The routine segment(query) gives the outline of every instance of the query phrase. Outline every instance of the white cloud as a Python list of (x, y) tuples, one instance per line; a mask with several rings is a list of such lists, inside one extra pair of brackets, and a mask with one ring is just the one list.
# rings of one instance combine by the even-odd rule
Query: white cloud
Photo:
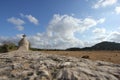
[(85, 18), (82, 22), (81, 20), (80, 26), (80, 30), (84, 31), (89, 29), (89, 28), (93, 27), (97, 25), (97, 20), (95, 20), (91, 18)]
[(12, 17), (8, 19), (7, 20), (7, 21), (15, 25), (17, 29), (21, 31), (22, 30), (24, 30), (23, 24), (24, 24), (26, 23), (22, 20), (18, 18)]
[(114, 31), (112, 32), (108, 35), (106, 36), (105, 40), (108, 41), (116, 42), (120, 43), (120, 32), (118, 31)]
[(106, 19), (104, 18), (102, 18), (98, 20), (98, 23), (104, 23)]
[(95, 41), (97, 43), (103, 41), (104, 41), (105, 37), (106, 39), (107, 33), (107, 32), (105, 28), (96, 28), (92, 31), (93, 33), (93, 37), (92, 35), (93, 41)]
[(16, 26), (16, 28), (20, 31), (24, 30), (24, 27), (22, 26)]
[[(88, 41), (82, 41), (74, 37), (74, 38), (69, 39), (65, 38), (61, 38), (60, 36), (48, 36), (47, 33), (38, 33), (35, 35), (31, 36), (27, 36), (27, 37), (30, 42), (32, 46), (32, 47), (41, 48), (56, 49), (64, 49), (70, 47), (82, 47), (91, 46), (99, 42), (104, 41), (109, 41), (116, 42), (120, 43), (120, 33), (119, 31), (115, 31), (113, 32), (112, 32), (108, 34), (108, 33), (105, 35), (98, 35), (98, 36), (97, 38), (90, 41), (86, 40)], [(4, 43), (2, 42), (6, 42), (10, 41), (16, 44), (17, 44), (23, 34), (19, 34), (14, 37), (1, 37), (0, 35), (0, 44)]]
[(70, 47), (83, 47), (87, 45), (83, 42), (85, 41), (82, 41), (76, 37), (75, 38), (75, 33), (78, 32), (86, 32), (84, 31), (91, 29), (89, 28), (96, 26), (99, 22), (100, 24), (99, 20), (96, 20), (91, 18), (79, 19), (72, 16), (67, 15), (63, 15), (55, 14), (52, 19), (49, 23), (48, 28), (47, 26), (47, 31), (44, 33), (38, 33), (34, 36), (30, 36), (29, 39), (33, 47), (50, 48), (62, 48), (62, 49)]
[[(41, 48), (47, 48), (52, 49), (50, 48), (56, 49), (54, 48), (59, 49), (63, 49), (71, 47), (84, 47), (88, 45), (89, 43), (89, 46), (93, 44), (86, 40), (82, 41), (83, 40), (77, 37), (76, 36), (76, 32), (79, 36), (80, 35), (84, 33), (91, 28), (95, 27), (95, 26), (104, 22), (103, 18), (97, 20), (92, 18), (88, 18), (82, 19), (76, 18), (72, 16), (67, 15), (63, 15), (55, 14), (51, 20), (50, 21), (45, 32), (43, 33), (37, 33), (37, 34), (32, 36), (28, 36), (28, 38), (32, 46), (32, 47)], [(15, 37), (19, 37), (22, 35), (18, 35)]]
[(74, 33), (77, 32), (83, 32), (89, 29), (90, 28), (95, 26), (96, 24), (97, 26), (97, 20), (95, 20), (91, 18), (86, 18), (83, 20), (77, 18), (71, 17), (73, 16), (63, 15), (54, 15), (53, 19), (51, 20), (47, 29), (47, 33), (51, 34), (53, 36), (58, 36), (62, 38), (66, 38), (64, 39), (68, 38), (66, 39), (74, 38)]
[(15, 25), (23, 25), (25, 22), (22, 20), (18, 18), (12, 17), (8, 19), (8, 23), (9, 22)]
[(16, 37), (17, 38), (19, 39), (23, 37), (24, 34), (17, 34)]
[(93, 7), (94, 8), (104, 7), (112, 5), (118, 2), (116, 1), (118, 0), (98, 0)]
[(120, 6), (118, 7), (116, 7), (115, 10), (116, 14), (120, 14)]
[(37, 19), (31, 15), (26, 15), (26, 17), (30, 22), (35, 24), (36, 25), (40, 24), (39, 23)]
[(93, 33), (98, 34), (105, 34), (106, 33), (106, 29), (104, 28), (95, 28), (93, 31)]
[(31, 15), (25, 15), (21, 13), (21, 15), (20, 13), (21, 17), (25, 17), (26, 18), (32, 23), (36, 25), (40, 24), (39, 23), (38, 19), (34, 17)]
[(20, 38), (15, 36), (16, 37), (10, 37), (4, 36), (0, 36), (0, 43), (3, 44), (7, 42), (11, 42), (16, 44), (17, 46), (19, 39), (20, 41)]
[[(27, 37), (30, 42), (32, 47), (38, 48), (42, 48), (55, 49), (63, 49), (71, 47), (84, 47), (89, 46), (87, 47), (92, 46), (93, 46), (93, 45), (102, 41), (109, 41), (116, 42), (120, 43), (120, 37), (119, 39), (120, 35), (120, 32), (115, 31), (106, 35), (101, 35), (95, 39), (94, 39), (90, 41), (86, 40), (88, 41), (82, 41), (77, 39), (67, 40), (63, 39), (59, 37), (49, 37), (45, 35), (47, 34), (42, 33), (38, 33), (35, 35), (31, 36), (27, 36)], [(0, 37), (0, 44), (2, 44), (4, 42), (9, 42), (7, 41), (11, 42), (10, 41), (16, 44), (18, 44), (18, 40), (19, 42), (22, 34), (19, 34), (14, 37)]]

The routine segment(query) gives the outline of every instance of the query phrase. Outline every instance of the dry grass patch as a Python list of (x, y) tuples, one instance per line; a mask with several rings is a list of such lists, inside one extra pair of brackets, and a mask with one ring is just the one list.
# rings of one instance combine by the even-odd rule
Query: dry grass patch
[(77, 58), (85, 56), (90, 56), (88, 57), (92, 60), (100, 60), (114, 63), (120, 64), (120, 51), (40, 51), (42, 52), (50, 54), (55, 54), (59, 55), (70, 56), (77, 57)]

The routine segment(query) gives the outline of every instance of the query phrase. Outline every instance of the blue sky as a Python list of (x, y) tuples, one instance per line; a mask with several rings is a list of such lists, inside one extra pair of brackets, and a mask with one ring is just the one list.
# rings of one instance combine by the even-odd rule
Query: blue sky
[(120, 1), (118, 0), (14, 0), (10, 1), (6, 0), (1, 0), (0, 3), (0, 44), (1, 44), (5, 41), (9, 41), (18, 42), (20, 39), (22, 34), (26, 34), (28, 39), (33, 47), (42, 48), (55, 48), (64, 49), (70, 47), (84, 47), (91, 46), (99, 42), (104, 41), (120, 42)]

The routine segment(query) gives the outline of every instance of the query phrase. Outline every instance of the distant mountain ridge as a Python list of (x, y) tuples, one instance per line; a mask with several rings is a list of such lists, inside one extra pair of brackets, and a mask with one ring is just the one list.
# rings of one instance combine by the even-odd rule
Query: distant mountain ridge
[(101, 42), (97, 44), (95, 44), (95, 45), (91, 47), (79, 48), (77, 47), (71, 48), (65, 49), (69, 51), (74, 51), (87, 50), (120, 50), (120, 43), (113, 42), (103, 41), (105, 42)]

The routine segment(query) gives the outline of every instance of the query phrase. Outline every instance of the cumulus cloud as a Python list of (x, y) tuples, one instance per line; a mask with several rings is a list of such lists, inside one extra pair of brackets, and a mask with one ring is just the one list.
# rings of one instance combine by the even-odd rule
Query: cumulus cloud
[(104, 28), (95, 28), (93, 31), (93, 33), (98, 34), (105, 34), (106, 33), (106, 29)]
[(114, 31), (112, 32), (108, 35), (106, 36), (105, 40), (108, 41), (116, 42), (120, 43), (120, 32), (118, 31)]
[(15, 36), (13, 37), (1, 36), (0, 37), (0, 43), (3, 44), (7, 42), (11, 42), (16, 44), (17, 46), (19, 39), (20, 41), (20, 37)]
[(54, 15), (52, 20), (50, 22), (47, 30), (50, 30), (48, 31), (53, 30), (57, 32), (59, 32), (64, 31), (61, 33), (66, 33), (67, 31), (67, 33), (79, 31), (80, 32), (82, 32), (89, 29), (90, 28), (96, 26), (99, 22), (100, 24), (99, 20), (96, 20), (91, 18), (79, 19), (71, 16), (65, 15), (61, 15), (55, 14), (57, 15)]
[(26, 18), (32, 23), (36, 25), (40, 24), (39, 23), (38, 19), (31, 15), (25, 15), (21, 13), (21, 15), (20, 13), (21, 17), (25, 17)]
[[(53, 49), (64, 49), (70, 47), (79, 47), (83, 46), (81, 47), (91, 46), (99, 42), (103, 41), (107, 41), (118, 42), (120, 43), (120, 37), (119, 39), (120, 35), (120, 32), (119, 31), (115, 31), (113, 32), (112, 32), (106, 35), (101, 35), (92, 41), (82, 41), (76, 38), (74, 39), (68, 39), (70, 40), (63, 39), (60, 37), (56, 36), (52, 36), (52, 37), (47, 35), (46, 33), (38, 33), (35, 35), (31, 36), (27, 36), (27, 37), (30, 42), (32, 47), (39, 48), (41, 48), (46, 49), (44, 48)], [(7, 42), (9, 41), (14, 43), (17, 44), (20, 40), (23, 34), (19, 34), (13, 37), (4, 37), (0, 36), (0, 44), (2, 45), (3, 42)]]
[(23, 24), (24, 24), (26, 23), (22, 20), (18, 18), (12, 17), (10, 18), (8, 18), (7, 21), (15, 25), (17, 29), (21, 31), (24, 30)]
[(24, 23), (24, 21), (18, 18), (12, 17), (8, 19), (8, 21), (16, 25), (23, 25)]
[(37, 47), (41, 48), (39, 47), (46, 48), (61, 48), (59, 49), (63, 48), (62, 49), (70, 47), (83, 47), (87, 45), (84, 42), (84, 41), (81, 40), (76, 37), (75, 38), (75, 33), (78, 32), (84, 32), (95, 26), (99, 23), (100, 23), (99, 20), (96, 20), (91, 18), (79, 19), (72, 16), (67, 15), (63, 15), (55, 14), (49, 23), (47, 29), (45, 33), (38, 33), (35, 35), (30, 37), (30, 41), (33, 47)]
[(98, 42), (104, 41), (108, 41), (120, 43), (120, 31), (115, 30), (117, 31), (108, 32), (103, 28), (101, 29), (96, 29), (92, 31), (97, 34), (94, 35), (94, 40)]
[(96, 8), (109, 6), (114, 4), (117, 3), (117, 0), (99, 0), (94, 4), (93, 8)]
[(116, 14), (120, 14), (120, 6), (119, 6), (115, 8), (115, 10)]
[(98, 23), (104, 23), (106, 19), (104, 18), (102, 18), (98, 20)]
[(107, 35), (107, 32), (105, 28), (96, 28), (92, 31), (93, 33), (93, 41), (96, 41), (96, 43), (103, 41), (104, 41)]
[[(27, 37), (30, 42), (32, 47), (39, 48), (57, 49), (63, 49), (71, 47), (83, 47), (93, 45), (93, 42), (87, 41), (88, 40), (83, 41), (80, 38), (76, 37), (76, 32), (79, 36), (80, 35), (84, 33), (88, 30), (98, 25), (99, 24), (103, 23), (104, 21), (104, 19), (102, 18), (97, 20), (92, 18), (87, 18), (81, 19), (71, 16), (67, 15), (63, 15), (55, 14), (48, 24), (46, 31), (42, 33), (38, 33), (35, 35), (27, 36)], [(15, 39), (14, 39), (15, 41), (18, 36), (19, 40), (21, 35), (17, 35)], [(95, 30), (97, 31), (93, 31), (96, 32), (100, 32), (100, 30)], [(12, 37), (11, 39), (13, 39)]]

